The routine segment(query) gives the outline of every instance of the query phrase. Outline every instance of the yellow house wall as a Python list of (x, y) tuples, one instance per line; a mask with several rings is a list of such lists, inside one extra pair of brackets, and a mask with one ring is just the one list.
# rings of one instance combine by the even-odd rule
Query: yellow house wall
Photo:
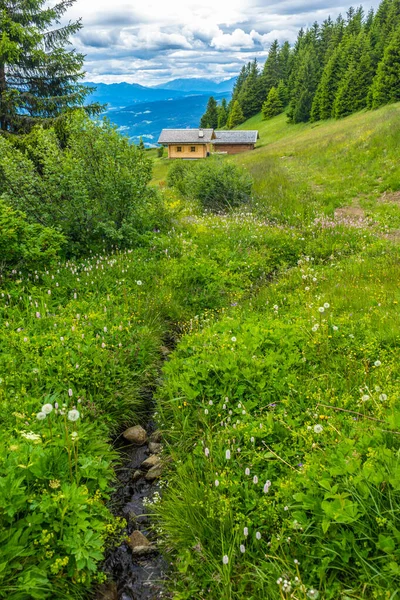
[[(181, 144), (172, 144), (168, 146), (168, 159), (194, 159), (205, 158), (207, 154), (207, 146), (204, 144), (191, 144), (187, 145)], [(177, 149), (179, 146), (182, 148), (182, 152), (178, 152)], [(195, 152), (191, 152), (191, 147), (195, 147)]]

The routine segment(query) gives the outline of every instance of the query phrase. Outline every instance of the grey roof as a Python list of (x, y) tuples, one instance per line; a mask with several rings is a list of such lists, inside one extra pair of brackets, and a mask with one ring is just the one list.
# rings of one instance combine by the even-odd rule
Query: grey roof
[(222, 131), (215, 131), (216, 138), (213, 142), (213, 144), (256, 144), (258, 137), (258, 130), (244, 130), (228, 131), (224, 130)]
[[(163, 129), (160, 135), (158, 142), (160, 144), (191, 144), (195, 143), (200, 144), (205, 144), (210, 143), (214, 135), (214, 129)], [(203, 138), (199, 133), (203, 131)]]

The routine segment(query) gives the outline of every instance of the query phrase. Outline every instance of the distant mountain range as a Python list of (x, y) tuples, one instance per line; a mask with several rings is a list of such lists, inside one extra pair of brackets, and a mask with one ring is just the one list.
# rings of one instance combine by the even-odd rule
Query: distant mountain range
[(119, 127), (120, 131), (126, 135), (136, 144), (142, 136), (144, 143), (148, 146), (155, 145), (162, 128), (174, 128), (197, 127), (201, 117), (205, 110), (209, 96), (212, 95), (218, 100), (225, 98), (229, 100), (236, 77), (220, 83), (201, 78), (191, 78), (189, 79), (178, 79), (153, 87), (148, 87), (137, 84), (125, 83), (106, 84), (102, 83), (97, 84), (88, 82), (84, 84), (97, 89), (87, 97), (89, 102), (98, 102), (107, 106), (104, 114)]
[(177, 91), (190, 92), (197, 91), (213, 93), (221, 93), (232, 92), (236, 77), (219, 83), (203, 78), (176, 79), (166, 83), (155, 86), (158, 89), (164, 89)]
[[(199, 126), (200, 118), (204, 114), (209, 97), (208, 95), (192, 95), (187, 97), (143, 103), (137, 103), (119, 110), (109, 110), (106, 115), (118, 126), (120, 132), (128, 136), (133, 143), (138, 143), (141, 136), (146, 146), (150, 147), (156, 144), (160, 133), (163, 128), (193, 128)], [(230, 93), (213, 94), (217, 100), (230, 97)]]
[(89, 101), (99, 102), (103, 104), (108, 104), (108, 109), (117, 108), (121, 108), (135, 103), (159, 101), (185, 97), (189, 95), (231, 93), (236, 77), (220, 83), (214, 81), (200, 78), (191, 78), (189, 79), (178, 79), (153, 87), (148, 87), (137, 84), (125, 83), (114, 83), (114, 84), (94, 83), (88, 82), (84, 85), (97, 88), (88, 98)]

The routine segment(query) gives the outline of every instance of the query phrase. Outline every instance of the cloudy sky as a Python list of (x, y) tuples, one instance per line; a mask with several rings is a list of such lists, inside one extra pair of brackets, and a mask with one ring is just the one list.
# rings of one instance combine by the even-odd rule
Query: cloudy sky
[[(243, 63), (256, 57), (263, 63), (273, 39), (294, 41), (300, 27), (307, 27), (315, 21), (323, 21), (329, 14), (334, 18), (340, 13), (345, 14), (352, 0), (339, 0), (145, 0), (141, 2), (122, 0), (77, 0), (73, 8), (68, 11), (68, 18), (82, 17), (84, 27), (73, 41), (75, 46), (86, 55), (87, 80), (106, 83), (126, 81), (149, 85), (155, 85), (179, 77), (205, 77), (220, 81), (237, 75)], [(366, 9), (378, 7), (379, 0), (366, 0), (364, 5)]]

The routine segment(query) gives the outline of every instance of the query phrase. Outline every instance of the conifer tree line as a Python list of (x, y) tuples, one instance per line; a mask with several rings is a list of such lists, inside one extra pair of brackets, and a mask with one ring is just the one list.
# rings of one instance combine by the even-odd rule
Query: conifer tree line
[(321, 24), (316, 23), (308, 30), (301, 29), (293, 46), (286, 42), (280, 45), (277, 40), (271, 45), (265, 64), (261, 69), (256, 59), (243, 66), (236, 81), (230, 103), (218, 105), (214, 98), (210, 98), (206, 111), (201, 120), (201, 127), (219, 127), (232, 128), (261, 111), (265, 120), (286, 111), (289, 123), (296, 123), (343, 117), (365, 108), (373, 109), (392, 102), (400, 101), (400, 0), (383, 0), (375, 13), (372, 9), (366, 14), (362, 7), (349, 9), (345, 17), (341, 15), (334, 21), (330, 17)]

